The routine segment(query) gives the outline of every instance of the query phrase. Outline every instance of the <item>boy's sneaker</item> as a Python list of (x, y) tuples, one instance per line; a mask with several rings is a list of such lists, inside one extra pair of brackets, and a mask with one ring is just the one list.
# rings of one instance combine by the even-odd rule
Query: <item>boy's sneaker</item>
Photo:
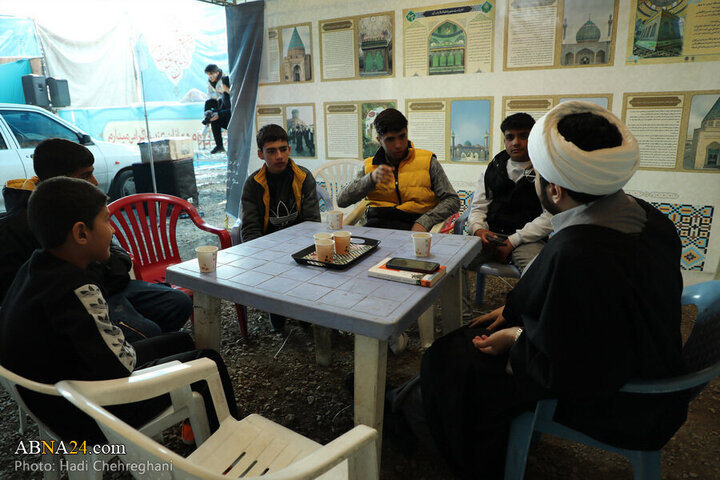
[(186, 445), (194, 445), (195, 442), (194, 434), (188, 418), (182, 421), (181, 430), (181, 436), (182, 442)]
[(224, 153), (225, 151), (225, 149), (223, 147), (217, 146), (210, 152), (211, 154)]

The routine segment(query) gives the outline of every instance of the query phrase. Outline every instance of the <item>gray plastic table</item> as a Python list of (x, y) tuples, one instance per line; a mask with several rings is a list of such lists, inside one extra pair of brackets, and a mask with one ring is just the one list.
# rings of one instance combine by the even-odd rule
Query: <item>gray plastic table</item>
[(410, 231), (404, 231), (351, 226), (344, 227), (354, 235), (380, 240), (379, 248), (345, 271), (297, 264), (290, 255), (313, 244), (313, 233), (332, 231), (325, 223), (305, 222), (266, 236), (219, 251), (217, 272), (201, 274), (195, 259), (169, 267), (166, 276), (167, 282), (194, 290), (194, 326), (197, 347), (220, 350), (220, 298), (320, 326), (355, 333), (355, 385), (354, 416), (356, 424), (365, 424), (377, 429), (381, 439), (387, 359), (388, 339), (403, 332), (440, 298), (442, 305), (442, 325), (445, 333), (460, 327), (462, 323), (461, 265), (468, 263), (482, 249), (479, 237), (443, 234), (433, 234), (430, 257), (424, 258), (447, 266), (447, 275), (431, 288), (416, 286), (369, 277), (366, 270), (386, 257), (415, 258)]

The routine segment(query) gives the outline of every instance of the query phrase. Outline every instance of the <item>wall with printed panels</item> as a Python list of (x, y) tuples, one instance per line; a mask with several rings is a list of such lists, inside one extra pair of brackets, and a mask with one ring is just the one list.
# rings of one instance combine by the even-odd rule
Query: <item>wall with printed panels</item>
[[(624, 94), (628, 92), (690, 92), (717, 89), (717, 79), (720, 74), (720, 62), (692, 62), (668, 64), (626, 64), (627, 44), (632, 6), (632, 0), (619, 0), (615, 21), (617, 30), (612, 64), (588, 68), (556, 68), (503, 71), (503, 61), (506, 18), (509, 0), (494, 1), (495, 19), (493, 35), (492, 72), (412, 77), (403, 77), (403, 9), (416, 9), (451, 3), (435, 0), (398, 0), (392, 4), (395, 14), (394, 50), (396, 74), (392, 77), (322, 82), (320, 61), (313, 61), (313, 81), (300, 84), (260, 86), (257, 105), (275, 104), (315, 103), (315, 112), (322, 112), (322, 103), (372, 99), (396, 101), (402, 111), (406, 99), (449, 97), (494, 97), (492, 135), (493, 154), (502, 149), (502, 136), (498, 126), (502, 118), (502, 96), (610, 94), (612, 99), (611, 111), (622, 117)], [(720, 228), (714, 218), (720, 204), (720, 173), (684, 172), (656, 169), (641, 169), (626, 186), (627, 191), (653, 204), (674, 221), (683, 242), (682, 269), (687, 284), (715, 277), (720, 257)], [(306, 22), (311, 22), (312, 54), (314, 59), (320, 59), (318, 21), (387, 11), (388, 3), (383, 0), (368, 0), (364, 2), (328, 2), (324, 0), (266, 0), (266, 28)], [(485, 166), (480, 164), (465, 165), (445, 163), (444, 167), (449, 178), (460, 195), (463, 207), (467, 206), (478, 176)], [(318, 159), (299, 162), (312, 170), (325, 163), (325, 119), (319, 114), (316, 121)], [(260, 167), (260, 160), (252, 159), (250, 170)]]

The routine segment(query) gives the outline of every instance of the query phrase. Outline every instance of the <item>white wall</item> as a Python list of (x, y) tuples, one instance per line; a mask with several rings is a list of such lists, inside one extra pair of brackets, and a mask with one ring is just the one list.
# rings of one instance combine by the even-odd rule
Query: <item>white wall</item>
[[(416, 0), (368, 0), (361, 2), (314, 0), (266, 0), (266, 28), (312, 21), (313, 82), (305, 84), (269, 85), (260, 87), (257, 105), (315, 102), (318, 160), (304, 160), (300, 162), (312, 170), (325, 162), (325, 128), (322, 108), (323, 102), (388, 99), (397, 101), (400, 110), (404, 112), (405, 98), (420, 98), (493, 96), (494, 127), (492, 143), (495, 153), (503, 147), (499, 124), (502, 119), (502, 97), (510, 95), (546, 95), (613, 93), (612, 112), (621, 117), (623, 93), (710, 90), (720, 88), (720, 62), (708, 62), (631, 66), (625, 65), (627, 39), (631, 8), (631, 0), (620, 0), (617, 19), (617, 31), (613, 66), (504, 72), (502, 66), (505, 20), (507, 0), (496, 0), (493, 73), (452, 75), (405, 78), (403, 74), (403, 9), (440, 5), (442, 1)], [(395, 52), (395, 78), (321, 82), (318, 20), (374, 13), (395, 10), (394, 48)], [(708, 251), (703, 272), (685, 272), (686, 283), (710, 278), (716, 270), (720, 256), (720, 174), (664, 172), (640, 170), (626, 187), (648, 201), (713, 206), (715, 210)], [(444, 164), (446, 172), (457, 190), (474, 190), (474, 180), (485, 166)], [(261, 166), (260, 160), (251, 161), (251, 171)]]

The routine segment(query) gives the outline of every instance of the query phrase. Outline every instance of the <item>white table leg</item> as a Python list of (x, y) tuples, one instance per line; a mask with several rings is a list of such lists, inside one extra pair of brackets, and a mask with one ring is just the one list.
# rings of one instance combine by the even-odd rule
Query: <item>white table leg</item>
[(315, 344), (316, 354), (316, 363), (321, 366), (330, 366), (332, 363), (332, 342), (331, 338), (332, 330), (329, 328), (316, 325), (312, 326)]
[(443, 329), (443, 334), (447, 334), (462, 326), (462, 274), (459, 267), (454, 274), (450, 276), (445, 280), (441, 294), (442, 323)]
[(221, 318), (220, 299), (215, 297), (198, 292), (194, 292), (193, 296), (194, 310), (194, 323), (193, 321), (195, 336), (196, 348), (201, 349), (213, 349), (220, 353), (221, 339)]
[(420, 340), (423, 348), (429, 348), (434, 340), (434, 320), (435, 306), (434, 304), (418, 318), (418, 325)]
[(360, 335), (355, 335), (355, 349), (354, 362), (355, 366), (354, 403), (354, 423), (367, 425), (378, 430), (377, 451), (377, 460), (379, 466), (381, 457), (384, 399), (386, 378), (388, 341), (381, 340)]

